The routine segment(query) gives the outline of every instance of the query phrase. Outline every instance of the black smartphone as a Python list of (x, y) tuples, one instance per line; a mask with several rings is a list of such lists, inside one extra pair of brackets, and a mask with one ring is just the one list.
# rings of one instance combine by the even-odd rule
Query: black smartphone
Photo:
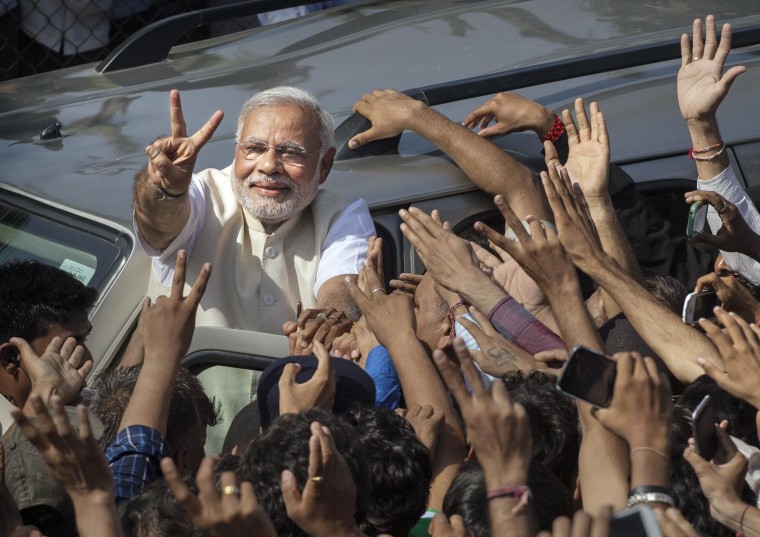
[(693, 413), (692, 418), (692, 435), (694, 439), (696, 452), (703, 458), (708, 461), (712, 460), (716, 455), (718, 447), (718, 440), (715, 428), (715, 416), (714, 405), (710, 395), (706, 395), (699, 404)]
[(709, 206), (707, 203), (700, 201), (691, 205), (687, 224), (686, 235), (690, 238), (695, 234), (705, 232), (705, 228), (709, 232), (709, 226), (707, 226), (707, 215)]
[(568, 395), (587, 402), (597, 407), (605, 408), (611, 405), (616, 375), (616, 362), (602, 354), (591, 349), (581, 346), (576, 346), (571, 352), (557, 381), (557, 388)]
[(710, 290), (696, 293), (691, 293), (685, 298), (682, 314), (683, 322), (687, 324), (695, 324), (700, 318), (711, 319), (715, 317), (713, 310), (718, 304), (717, 292)]
[(662, 537), (662, 533), (655, 517), (654, 513), (650, 507), (646, 505), (640, 504), (633, 507), (621, 510), (613, 514), (609, 534), (616, 537)]

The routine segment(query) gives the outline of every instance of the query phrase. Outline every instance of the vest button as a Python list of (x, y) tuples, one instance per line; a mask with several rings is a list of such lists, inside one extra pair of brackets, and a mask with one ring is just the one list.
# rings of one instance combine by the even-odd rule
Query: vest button
[(273, 305), (275, 301), (274, 297), (270, 295), (266, 295), (263, 299), (265, 305), (270, 306), (272, 306)]
[(276, 257), (277, 253), (274, 247), (270, 246), (269, 246), (265, 248), (264, 252), (267, 257), (271, 259)]

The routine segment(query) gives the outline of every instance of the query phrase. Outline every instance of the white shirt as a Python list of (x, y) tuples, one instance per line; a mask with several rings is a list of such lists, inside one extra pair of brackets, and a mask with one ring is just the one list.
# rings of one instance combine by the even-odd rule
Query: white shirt
[[(323, 244), (314, 289), (315, 299), (322, 284), (333, 277), (348, 274), (357, 274), (366, 255), (369, 237), (375, 235), (375, 228), (365, 200), (360, 199), (347, 206), (330, 229)], [(150, 246), (141, 235), (135, 221), (134, 224), (141, 247), (153, 260), (154, 269), (158, 278), (163, 285), (170, 287), (174, 272), (177, 250), (185, 249), (189, 259), (198, 236), (203, 228), (206, 201), (205, 197), (204, 182), (194, 173), (187, 193), (190, 204), (190, 214), (184, 228), (163, 252), (159, 252)]]
[[(742, 187), (730, 165), (714, 178), (708, 181), (698, 180), (698, 190), (716, 192), (735, 205), (741, 216), (755, 233), (760, 233), (760, 214)], [(741, 274), (754, 284), (760, 285), (760, 263), (753, 259), (743, 254), (735, 252), (727, 252), (720, 250), (726, 262), (732, 269)], [(717, 233), (723, 225), (720, 217), (711, 205), (708, 209), (707, 221), (713, 234)]]

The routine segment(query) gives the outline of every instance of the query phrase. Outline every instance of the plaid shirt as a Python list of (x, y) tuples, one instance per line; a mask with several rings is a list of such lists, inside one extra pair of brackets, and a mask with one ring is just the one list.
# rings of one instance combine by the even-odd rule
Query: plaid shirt
[(114, 442), (106, 448), (105, 454), (113, 479), (114, 494), (117, 505), (122, 505), (141, 492), (145, 486), (158, 479), (161, 475), (159, 464), (161, 459), (170, 455), (170, 449), (161, 433), (149, 427), (140, 425), (133, 425), (119, 431)]

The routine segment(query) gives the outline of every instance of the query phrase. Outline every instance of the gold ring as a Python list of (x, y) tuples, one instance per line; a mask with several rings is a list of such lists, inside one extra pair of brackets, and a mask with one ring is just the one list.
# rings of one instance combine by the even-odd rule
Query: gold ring
[(698, 61), (702, 58), (698, 57), (693, 57), (693, 61)]
[(238, 486), (232, 485), (228, 485), (223, 488), (222, 493), (224, 495), (239, 495), (240, 493), (240, 489)]
[(376, 288), (371, 291), (371, 294), (375, 295), (374, 294), (379, 291), (384, 293), (382, 294), (385, 294), (385, 290), (382, 288)]
[(323, 479), (323, 477), (321, 476), (314, 476), (309, 478), (312, 481), (316, 483), (321, 483)]

